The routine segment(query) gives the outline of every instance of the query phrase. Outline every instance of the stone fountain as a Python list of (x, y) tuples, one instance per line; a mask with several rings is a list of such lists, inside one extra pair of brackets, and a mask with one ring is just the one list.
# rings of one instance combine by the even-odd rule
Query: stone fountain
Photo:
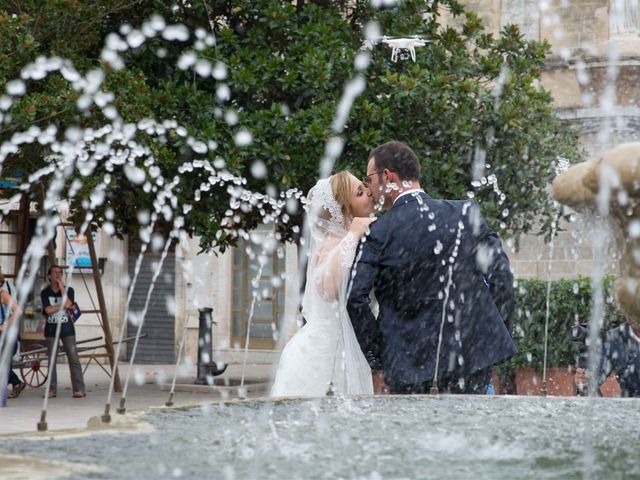
[(614, 290), (617, 301), (627, 320), (640, 325), (640, 142), (622, 144), (601, 155), (579, 164), (573, 165), (554, 180), (552, 185), (553, 195), (557, 201), (579, 212), (584, 212), (606, 217), (613, 233), (620, 254), (619, 267), (619, 276), (614, 285)]

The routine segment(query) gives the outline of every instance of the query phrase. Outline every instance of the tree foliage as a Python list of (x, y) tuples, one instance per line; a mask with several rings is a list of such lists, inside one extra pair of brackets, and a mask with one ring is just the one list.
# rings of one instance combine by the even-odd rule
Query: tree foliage
[[(355, 101), (342, 135), (345, 145), (334, 169), (348, 168), (358, 175), (364, 173), (368, 150), (393, 138), (410, 143), (423, 164), (422, 183), (431, 196), (457, 198), (476, 196), (490, 225), (506, 234), (523, 234), (534, 228), (536, 219), (549, 217), (551, 203), (545, 190), (559, 157), (576, 158), (576, 136), (553, 115), (551, 95), (537, 84), (549, 45), (524, 39), (516, 26), (506, 26), (497, 38), (485, 32), (478, 17), (453, 0), (403, 1), (393, 8), (373, 9), (366, 0), (349, 1), (209, 0), (190, 2), (99, 0), (85, 3), (73, 0), (18, 0), (5, 2), (0, 14), (0, 92), (21, 75), (24, 67), (41, 56), (67, 58), (82, 75), (101, 67), (105, 75), (100, 91), (113, 92), (113, 104), (122, 123), (135, 124), (145, 118), (161, 122), (169, 119), (188, 130), (185, 136), (176, 125), (159, 132), (141, 128), (134, 140), (149, 151), (135, 163), (155, 180), (146, 188), (132, 187), (122, 165), (108, 166), (103, 157), (83, 174), (76, 170), (68, 179), (62, 195), (67, 197), (74, 179), (82, 179), (82, 186), (73, 197), (73, 211), (95, 210), (94, 221), (102, 225), (108, 218), (120, 235), (137, 231), (139, 210), (155, 208), (162, 176), (165, 185), (174, 179), (172, 213), (162, 217), (158, 228), (169, 228), (171, 216), (183, 215), (187, 233), (200, 236), (203, 248), (222, 247), (235, 243), (238, 231), (247, 231), (264, 221), (274, 204), (235, 198), (227, 183), (200, 188), (215, 170), (247, 179), (242, 188), (275, 197), (294, 187), (306, 192), (317, 179), (327, 140), (337, 134), (331, 127), (346, 82), (363, 74), (367, 87)], [(98, 129), (115, 121), (108, 111), (95, 105), (79, 109), (82, 93), (58, 71), (40, 79), (27, 81), (25, 94), (15, 98), (0, 124), (0, 142), (10, 142), (16, 132), (54, 124), (61, 140), (69, 126)], [(417, 49), (416, 61), (390, 61), (390, 49), (381, 42), (370, 46), (370, 65), (359, 74), (353, 64), (373, 20), (385, 36), (421, 36), (428, 44)], [(167, 40), (160, 33), (120, 52), (124, 68), (116, 68), (104, 59), (103, 48), (118, 39), (123, 42), (154, 15), (160, 15), (168, 25), (182, 24), (190, 31), (189, 40)], [(24, 143), (5, 159), (4, 172), (17, 169), (29, 174), (52, 162), (51, 144)], [(302, 211), (289, 203), (276, 220), (283, 239), (296, 238)], [(196, 66), (179, 68), (186, 52), (191, 52), (214, 68), (213, 75), (199, 75)], [(86, 202), (109, 174), (103, 205)], [(248, 145), (237, 141), (237, 134), (248, 130), (253, 140)], [(200, 159), (212, 168), (180, 168)], [(192, 148), (195, 141), (209, 146), (204, 151)], [(211, 45), (203, 40), (208, 33), (216, 37)], [(152, 165), (159, 169), (161, 175), (151, 176)]]

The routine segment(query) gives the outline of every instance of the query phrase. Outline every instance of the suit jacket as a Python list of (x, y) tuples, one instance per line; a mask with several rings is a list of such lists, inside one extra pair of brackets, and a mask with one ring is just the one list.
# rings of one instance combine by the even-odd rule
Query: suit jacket
[[(390, 384), (413, 384), (432, 380), (435, 372), (439, 332), (442, 327), (442, 340), (438, 370), (440, 378), (456, 379), (510, 358), (517, 351), (510, 336), (510, 318), (514, 308), (513, 279), (508, 259), (497, 236), (481, 218), (478, 205), (472, 201), (436, 200), (421, 192), (400, 196), (389, 211), (372, 224), (369, 232), (361, 244), (352, 271), (347, 307), (350, 318), (362, 349), (373, 369), (384, 369), (386, 382)], [(369, 307), (369, 296), (373, 290), (379, 304), (379, 316), (375, 318)]]

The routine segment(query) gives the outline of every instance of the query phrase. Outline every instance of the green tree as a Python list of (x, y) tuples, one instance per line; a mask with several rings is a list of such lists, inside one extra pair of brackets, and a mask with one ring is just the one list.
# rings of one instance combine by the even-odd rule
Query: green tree
[[(343, 133), (345, 147), (335, 166), (363, 174), (368, 150), (390, 139), (405, 140), (416, 151), (423, 165), (422, 185), (434, 196), (461, 198), (473, 192), (490, 224), (505, 235), (530, 232), (537, 218), (549, 218), (551, 204), (545, 190), (559, 157), (576, 158), (576, 136), (553, 115), (551, 96), (537, 84), (549, 45), (524, 39), (516, 27), (507, 25), (496, 39), (484, 31), (479, 18), (454, 0), (428, 1), (407, 0), (392, 8), (374, 9), (364, 0), (351, 1), (210, 0), (191, 2), (100, 0), (93, 2), (23, 0), (5, 3), (0, 13), (0, 90), (19, 77), (24, 66), (42, 56), (68, 58), (82, 75), (99, 67), (106, 73), (101, 89), (114, 95), (113, 104), (123, 122), (172, 120), (186, 128), (186, 136), (175, 126), (159, 132), (139, 131), (134, 140), (147, 150), (135, 162), (153, 181), (150, 188), (130, 188), (130, 176), (118, 162), (98, 161), (87, 176), (75, 171), (62, 194), (67, 196), (75, 178), (83, 182), (72, 203), (75, 212), (93, 208), (98, 225), (117, 212), (112, 220), (116, 233), (132, 233), (138, 226), (138, 211), (153, 208), (160, 186), (152, 169), (158, 167), (165, 184), (176, 178), (172, 210), (184, 215), (186, 232), (200, 236), (203, 248), (222, 247), (235, 243), (238, 230), (247, 231), (259, 224), (275, 207), (264, 199), (235, 201), (226, 182), (200, 188), (212, 174), (209, 169), (180, 167), (204, 159), (218, 172), (224, 170), (247, 181), (242, 187), (276, 197), (294, 187), (306, 192), (315, 182), (327, 140), (334, 135), (331, 126), (345, 83), (357, 75), (353, 60), (363, 48), (363, 33), (371, 20), (377, 21), (382, 34), (392, 36), (420, 35), (428, 44), (417, 49), (417, 60), (391, 62), (389, 48), (382, 42), (370, 47), (371, 64), (363, 71), (367, 87), (355, 101)], [(9, 141), (16, 132), (54, 123), (60, 140), (69, 126), (98, 128), (113, 121), (97, 106), (77, 108), (82, 94), (58, 72), (39, 81), (28, 80), (25, 93), (3, 112), (0, 142)], [(168, 41), (159, 33), (120, 53), (124, 68), (116, 68), (103, 57), (103, 46), (126, 41), (132, 29), (141, 29), (153, 14), (160, 15), (167, 24), (183, 24), (191, 33), (188, 40)], [(49, 145), (31, 141), (6, 158), (4, 170), (17, 169), (29, 174), (53, 161)], [(277, 223), (284, 239), (296, 238), (301, 220), (300, 208), (281, 211)], [(199, 75), (197, 69), (177, 67), (188, 50), (215, 70), (213, 77)], [(104, 187), (105, 203), (91, 206), (85, 201), (109, 173), (112, 181)], [(245, 130), (251, 133), (252, 142), (246, 146), (234, 140)], [(170, 215), (160, 220), (159, 228), (169, 229)], [(208, 146), (202, 154), (192, 147), (195, 141)], [(215, 34), (215, 43), (205, 43), (205, 34)], [(449, 25), (440, 15), (447, 10)]]

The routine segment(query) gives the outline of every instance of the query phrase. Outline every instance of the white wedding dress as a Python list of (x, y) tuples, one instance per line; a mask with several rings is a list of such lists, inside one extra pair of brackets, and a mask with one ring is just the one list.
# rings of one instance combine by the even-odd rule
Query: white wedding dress
[(346, 310), (346, 292), (350, 271), (359, 241), (358, 237), (344, 229), (343, 217), (339, 206), (333, 197), (329, 179), (319, 180), (309, 194), (309, 203), (307, 207), (307, 218), (310, 234), (310, 245), (306, 284), (302, 305), (302, 314), (307, 323), (294, 335), (283, 350), (271, 392), (272, 397), (293, 396), (317, 397), (325, 396), (330, 387), (338, 395), (360, 395), (373, 393), (371, 370), (360, 348)]

